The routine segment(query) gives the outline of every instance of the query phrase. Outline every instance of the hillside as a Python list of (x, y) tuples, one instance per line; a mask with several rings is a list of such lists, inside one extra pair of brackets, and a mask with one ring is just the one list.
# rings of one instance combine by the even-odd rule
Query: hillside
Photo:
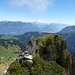
[[(72, 61), (70, 53), (67, 51), (66, 47), (66, 43), (62, 38), (57, 35), (49, 34), (47, 34), (42, 36), (41, 37), (30, 40), (28, 44), (25, 46), (25, 50), (22, 54), (22, 55), (19, 56), (15, 62), (11, 64), (7, 71), (7, 75), (9, 74), (12, 75), (25, 75), (23, 74), (28, 75), (70, 75), (72, 64), (71, 59)], [(33, 57), (31, 58), (29, 58), (30, 55), (31, 56)], [(29, 54), (29, 56), (27, 55)], [(27, 58), (28, 57), (28, 60)]]
[(5, 34), (14, 35), (18, 35), (23, 34), (27, 32), (37, 32), (35, 31), (40, 32), (44, 32), (53, 33), (58, 32), (63, 28), (68, 25), (54, 23), (48, 24), (44, 23), (32, 22), (24, 22), (16, 21), (18, 22), (6, 21), (1, 21), (0, 24), (0, 34), (3, 34), (1, 35)]
[(29, 32), (19, 35), (1, 35), (0, 39), (5, 39), (5, 40), (9, 39), (7, 40), (11, 39), (16, 40), (20, 42), (24, 45), (26, 45), (30, 39), (39, 37), (40, 36), (45, 34), (47, 33), (41, 32)]
[[(25, 33), (21, 35), (15, 35), (17, 36), (9, 35), (2, 35), (0, 38), (3, 39), (14, 39), (20, 42), (24, 45), (26, 45), (30, 39), (31, 40), (33, 38), (39, 38), (37, 37), (41, 36), (45, 34), (49, 34), (48, 33), (34, 32), (28, 32), (26, 33)], [(64, 38), (67, 43), (67, 48), (70, 53), (73, 54), (75, 53), (75, 49), (74, 51), (75, 47), (75, 43), (74, 40), (75, 36), (75, 32), (70, 32), (72, 33), (55, 33), (57, 34)]]
[(21, 35), (15, 36), (13, 36), (14, 39), (17, 38), (17, 40), (21, 42), (22, 44), (26, 45), (30, 39), (31, 40), (33, 38), (38, 38), (38, 37), (43, 35), (47, 33), (37, 32), (28, 32)]
[(59, 33), (57, 34), (64, 38), (67, 44), (67, 48), (71, 54), (75, 54), (75, 39), (74, 41), (75, 37), (75, 32), (72, 32), (68, 33)]
[(22, 51), (23, 47), (23, 45), (19, 42), (15, 40), (8, 40), (0, 39), (0, 75), (6, 68), (7, 70), (8, 65), (14, 61)]
[(0, 63), (4, 62), (6, 60), (7, 62), (7, 60), (20, 52), (22, 52), (23, 46), (21, 43), (15, 40), (8, 40), (0, 39)]

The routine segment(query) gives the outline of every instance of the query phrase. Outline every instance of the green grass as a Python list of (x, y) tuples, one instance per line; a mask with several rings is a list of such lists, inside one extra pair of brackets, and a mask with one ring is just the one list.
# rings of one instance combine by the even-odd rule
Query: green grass
[(10, 51), (6, 51), (2, 53), (0, 53), (0, 63), (4, 63), (9, 61), (13, 59), (13, 58), (17, 58), (18, 56), (18, 54), (14, 54), (14, 53)]
[(5, 40), (1, 39), (3, 40), (0, 39), (0, 63), (6, 62), (13, 59), (14, 58), (18, 58), (16, 57), (20, 54), (18, 53), (21, 52), (21, 49), (18, 44), (15, 44), (17, 43), (12, 40)]
[(2, 53), (0, 53), (0, 57), (7, 57), (17, 55), (10, 51), (6, 51)]

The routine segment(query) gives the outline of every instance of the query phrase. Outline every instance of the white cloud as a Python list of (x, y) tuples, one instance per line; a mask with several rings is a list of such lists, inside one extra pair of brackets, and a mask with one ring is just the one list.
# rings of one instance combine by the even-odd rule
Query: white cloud
[(29, 19), (24, 18), (20, 18), (19, 21), (26, 22), (34, 22)]
[(29, 10), (35, 11), (38, 12), (36, 11), (40, 12), (38, 11), (43, 11), (47, 9), (48, 7), (48, 5), (52, 5), (54, 1), (55, 0), (9, 0), (9, 4), (14, 7), (24, 7), (25, 6), (29, 8)]

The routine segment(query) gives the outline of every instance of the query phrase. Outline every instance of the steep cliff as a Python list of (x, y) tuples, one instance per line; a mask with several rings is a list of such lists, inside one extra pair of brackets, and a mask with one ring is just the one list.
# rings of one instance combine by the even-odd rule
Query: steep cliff
[[(9, 69), (8, 70), (7, 75), (8, 75), (9, 72), (9, 75), (70, 75), (72, 62), (71, 56), (67, 49), (66, 48), (66, 43), (62, 38), (57, 35), (49, 34), (48, 34), (41, 36), (41, 37), (30, 40), (28, 44), (25, 46), (25, 50), (22, 55), (19, 56), (19, 58), (20, 62), (17, 62), (17, 61), (10, 65)], [(26, 59), (26, 53), (32, 55), (33, 57), (32, 61), (33, 61), (32, 63), (28, 61), (30, 60), (28, 59)]]

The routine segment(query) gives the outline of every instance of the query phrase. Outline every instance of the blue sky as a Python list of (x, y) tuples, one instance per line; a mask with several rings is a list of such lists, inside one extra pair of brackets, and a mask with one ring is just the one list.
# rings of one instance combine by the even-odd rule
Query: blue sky
[(53, 23), (60, 23), (71, 24), (75, 24), (75, 0), (0, 0), (0, 21), (5, 21), (3, 20), (12, 21), (31, 21), (35, 22), (36, 21), (40, 22)]

